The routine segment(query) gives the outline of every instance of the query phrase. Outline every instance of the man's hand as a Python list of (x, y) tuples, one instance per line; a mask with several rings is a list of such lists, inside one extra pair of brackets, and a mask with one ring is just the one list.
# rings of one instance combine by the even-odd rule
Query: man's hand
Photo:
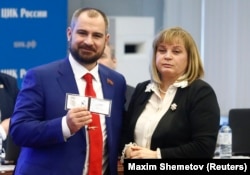
[(92, 122), (92, 116), (90, 112), (88, 111), (86, 107), (77, 107), (79, 108), (74, 108), (69, 110), (66, 116), (66, 121), (71, 133), (72, 134), (76, 133), (79, 130), (84, 126), (85, 126)]

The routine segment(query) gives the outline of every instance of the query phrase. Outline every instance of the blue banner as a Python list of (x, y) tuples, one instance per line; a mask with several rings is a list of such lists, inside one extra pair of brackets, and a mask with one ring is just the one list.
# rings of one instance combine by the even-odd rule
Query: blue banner
[(23, 78), (27, 70), (30, 68), (56, 60), (65, 57), (67, 53), (67, 40), (66, 36), (67, 20), (67, 0), (53, 1), (16, 0), (0, 0), (0, 71), (11, 75), (17, 79), (20, 87)]

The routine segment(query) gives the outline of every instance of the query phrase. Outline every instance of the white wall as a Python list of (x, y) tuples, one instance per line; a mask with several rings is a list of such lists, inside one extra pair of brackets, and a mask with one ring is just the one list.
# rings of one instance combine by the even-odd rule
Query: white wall
[[(149, 70), (149, 66), (151, 55), (152, 46), (152, 42), (154, 37), (154, 18), (150, 17), (126, 17), (112, 16), (114, 17), (109, 17), (110, 21), (110, 43), (114, 46), (115, 50), (115, 54), (118, 61), (117, 66), (117, 71), (123, 74), (126, 78), (128, 85), (136, 86), (139, 81), (150, 79)], [(135, 46), (133, 52), (129, 52), (124, 48), (128, 45)]]
[(221, 115), (228, 116), (228, 113), (231, 108), (250, 108), (250, 82), (247, 77), (250, 75), (249, 56), (250, 47), (249, 43), (250, 35), (250, 23), (249, 19), (250, 15), (250, 0), (208, 0), (210, 1), (202, 0), (174, 0), (176, 1), (166, 0), (165, 6), (164, 25), (165, 27), (178, 25), (188, 30), (194, 37), (200, 49), (201, 55), (203, 59), (205, 71), (205, 80), (210, 83), (216, 92), (221, 110)]
[(193, 37), (199, 49), (200, 49), (201, 41), (201, 25), (202, 21), (201, 0), (165, 0), (164, 8), (163, 13), (164, 11), (163, 18), (163, 24), (164, 28), (172, 27), (176, 26), (180, 26), (187, 30)]
[(206, 79), (213, 85), (218, 95), (222, 115), (228, 115), (229, 110), (232, 108), (250, 108), (250, 82), (248, 78), (250, 75), (250, 61), (249, 57), (250, 46), (249, 42), (250, 38), (250, 10), (250, 0), (219, 0), (221, 1), (213, 0), (205, 1), (205, 16), (204, 44), (205, 66), (207, 73)]

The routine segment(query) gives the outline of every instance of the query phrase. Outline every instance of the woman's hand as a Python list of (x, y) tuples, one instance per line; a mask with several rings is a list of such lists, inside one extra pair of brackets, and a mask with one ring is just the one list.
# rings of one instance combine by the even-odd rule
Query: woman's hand
[(137, 146), (133, 146), (129, 147), (126, 151), (126, 156), (127, 158), (136, 159), (149, 159), (153, 158), (151, 159), (157, 158), (157, 152), (143, 147)]

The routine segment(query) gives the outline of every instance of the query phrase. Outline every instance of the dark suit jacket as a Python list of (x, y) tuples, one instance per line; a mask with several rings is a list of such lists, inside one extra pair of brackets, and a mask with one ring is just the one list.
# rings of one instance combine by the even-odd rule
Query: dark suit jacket
[[(159, 122), (152, 136), (151, 145), (151, 149), (155, 150), (160, 147), (162, 158), (212, 158), (215, 148), (220, 118), (220, 111), (215, 92), (213, 90), (207, 83), (201, 80), (197, 80), (185, 88), (178, 88), (177, 92), (171, 104), (175, 103), (177, 106), (176, 110), (167, 109), (167, 111)], [(152, 94), (152, 92), (145, 92), (146, 87), (151, 81), (147, 81), (137, 85), (134, 94), (131, 99), (128, 111), (124, 125), (123, 145), (130, 142), (134, 142), (134, 129), (139, 116), (145, 108), (148, 101)]]
[[(3, 73), (0, 73), (0, 107), (2, 118), (1, 120), (7, 119), (7, 118), (11, 117), (13, 112), (16, 99), (19, 89), (18, 90), (17, 80), (13, 77)], [(21, 149), (16, 145), (14, 143), (10, 135), (9, 136), (7, 132), (7, 137), (5, 141), (3, 142), (3, 146), (5, 149), (7, 158), (6, 156), (6, 158), (8, 161), (12, 161), (16, 162), (19, 153), (19, 149)]]
[(135, 88), (129, 85), (127, 85), (126, 94), (126, 102), (125, 107), (127, 111), (129, 104), (130, 101)]
[(3, 120), (10, 117), (12, 115), (14, 108), (16, 97), (18, 93), (18, 88), (16, 79), (13, 77), (3, 73), (0, 73), (0, 107), (2, 115), (2, 120)]
[[(86, 147), (85, 128), (79, 131), (65, 141), (62, 132), (62, 125), (61, 123), (62, 117), (66, 115), (65, 104), (66, 93), (79, 94), (71, 66), (68, 59), (64, 59), (28, 71), (23, 82), (22, 88), (18, 96), (13, 117), (11, 121), (11, 125), (10, 132), (15, 142), (22, 147), (15, 171), (16, 174), (39, 175), (51, 174), (66, 175), (81, 175), (85, 163), (86, 151)], [(113, 175), (117, 175), (117, 169), (118, 147), (120, 139), (122, 120), (124, 109), (125, 99), (126, 81), (122, 75), (99, 64), (99, 73), (101, 81), (104, 98), (112, 100), (112, 107), (110, 117), (106, 117), (107, 135), (107, 144), (109, 156), (109, 172)]]

